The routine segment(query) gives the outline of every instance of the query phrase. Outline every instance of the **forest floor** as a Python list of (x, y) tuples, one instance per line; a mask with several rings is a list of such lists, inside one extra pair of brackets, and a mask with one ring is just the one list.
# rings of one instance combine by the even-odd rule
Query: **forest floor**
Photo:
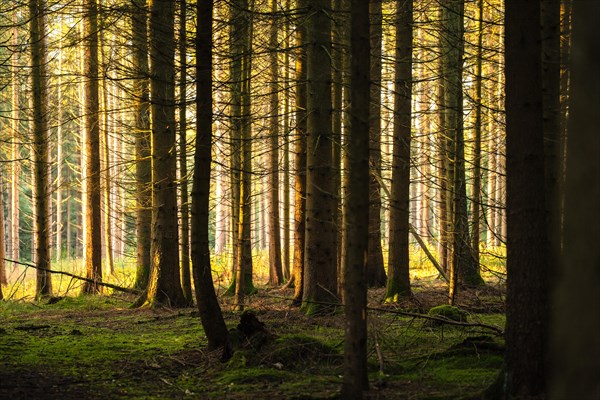
[[(206, 341), (196, 309), (131, 309), (132, 296), (120, 294), (94, 297), (65, 297), (53, 304), (19, 301), (0, 302), (0, 399), (338, 399), (342, 379), (344, 320), (342, 311), (325, 316), (308, 317), (290, 305), (291, 290), (263, 289), (249, 299), (249, 307), (265, 325), (273, 337), (259, 348), (247, 346), (227, 362), (220, 361), (220, 354), (206, 351)], [(464, 290), (459, 293), (456, 304), (468, 314), (465, 326), (434, 323), (418, 316), (432, 308), (446, 303), (446, 286), (437, 280), (414, 282), (414, 298), (402, 305), (382, 305), (383, 289), (369, 290), (368, 347), (370, 390), (364, 394), (366, 399), (475, 399), (491, 384), (502, 367), (503, 357), (503, 341), (499, 332), (504, 326), (504, 292), (501, 286)], [(223, 309), (228, 326), (234, 329), (239, 321), (239, 313), (231, 311), (230, 299), (224, 298)]]

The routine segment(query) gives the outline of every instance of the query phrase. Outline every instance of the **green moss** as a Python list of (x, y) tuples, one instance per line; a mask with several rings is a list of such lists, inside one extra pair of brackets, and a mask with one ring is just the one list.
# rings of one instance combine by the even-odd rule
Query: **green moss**
[[(428, 315), (434, 317), (448, 320), (458, 322), (467, 322), (467, 313), (463, 310), (455, 306), (447, 305), (441, 305), (432, 308), (429, 310)], [(426, 326), (434, 326), (442, 324), (442, 321), (430, 320), (426, 320)]]
[(285, 366), (296, 365), (307, 362), (317, 362), (320, 360), (331, 359), (331, 357), (338, 354), (337, 350), (333, 347), (313, 337), (300, 334), (284, 335), (276, 339), (273, 350), (269, 356), (270, 361), (282, 363)]
[(259, 367), (255, 368), (249, 368), (233, 369), (225, 371), (221, 375), (216, 381), (222, 384), (244, 384), (265, 382), (274, 384), (283, 382), (291, 378), (293, 376), (288, 372), (272, 368), (264, 368)]

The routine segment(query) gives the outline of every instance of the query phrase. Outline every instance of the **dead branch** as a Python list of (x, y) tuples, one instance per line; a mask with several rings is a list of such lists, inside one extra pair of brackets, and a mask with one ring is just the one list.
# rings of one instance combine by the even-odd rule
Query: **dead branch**
[(76, 279), (102, 286), (118, 291), (133, 294), (140, 295), (141, 291), (131, 288), (127, 288), (116, 285), (109, 283), (103, 282), (69, 273), (70, 272), (52, 270), (52, 269), (41, 268), (29, 263), (14, 260), (5, 258), (4, 260), (19, 265), (49, 272), (55, 274), (64, 275)]
[(497, 326), (480, 323), (472, 323), (456, 321), (446, 318), (440, 317), (417, 313), (403, 311), (397, 310), (393, 310), (386, 308), (367, 307), (368, 310), (376, 311), (418, 318), (433, 320), (445, 324), (466, 327), (474, 327), (488, 329), (493, 331), (499, 336), (504, 335), (504, 331)]

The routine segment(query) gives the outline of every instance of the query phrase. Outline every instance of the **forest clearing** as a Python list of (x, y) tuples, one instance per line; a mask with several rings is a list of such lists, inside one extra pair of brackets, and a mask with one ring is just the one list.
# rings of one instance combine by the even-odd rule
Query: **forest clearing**
[[(258, 293), (248, 298), (248, 307), (266, 327), (271, 337), (263, 343), (255, 340), (244, 345), (227, 361), (222, 360), (220, 351), (209, 351), (196, 308), (171, 309), (131, 308), (135, 295), (116, 293), (97, 296), (59, 296), (37, 303), (30, 298), (0, 303), (0, 399), (164, 399), (168, 398), (215, 399), (339, 399), (343, 360), (344, 318), (340, 308), (332, 314), (309, 318), (291, 305), (294, 290), (260, 287)], [(456, 304), (465, 314), (466, 320), (458, 325), (432, 324), (417, 315), (425, 315), (433, 307), (446, 304), (446, 285), (436, 277), (435, 270), (426, 267), (414, 281), (414, 297), (403, 304), (381, 304), (384, 289), (369, 290), (368, 368), (371, 389), (365, 399), (476, 399), (495, 379), (502, 365), (505, 343), (499, 333), (504, 327), (504, 289), (501, 283), (459, 293)], [(232, 297), (219, 296), (228, 328), (235, 329), (240, 320), (240, 312), (232, 311)], [(55, 276), (55, 287), (77, 292), (80, 283), (66, 278), (61, 286)], [(121, 272), (110, 281), (123, 283), (125, 275)]]

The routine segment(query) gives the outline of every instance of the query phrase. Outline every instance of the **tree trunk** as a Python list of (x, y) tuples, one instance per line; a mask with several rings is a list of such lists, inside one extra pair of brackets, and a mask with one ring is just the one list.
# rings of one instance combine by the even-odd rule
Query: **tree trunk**
[(481, 182), (482, 180), (482, 152), (481, 148), (482, 140), (482, 80), (483, 48), (483, 0), (477, 0), (477, 50), (475, 64), (475, 88), (474, 101), (475, 112), (474, 133), (473, 156), (473, 176), (471, 210), (471, 245), (474, 261), (478, 266), (480, 262), (480, 255), (479, 248), (481, 237), (481, 216), (483, 209)]
[(2, 287), (3, 285), (7, 285), (8, 283), (6, 268), (6, 237), (5, 232), (4, 201), (3, 182), (3, 178), (0, 172), (0, 300), (3, 300)]
[(502, 398), (543, 397), (546, 393), (548, 371), (549, 279), (547, 268), (549, 245), (547, 235), (544, 153), (544, 142), (541, 69), (540, 2), (526, 2), (511, 0), (506, 2), (506, 119), (508, 241), (507, 246), (506, 350), (504, 378)]
[(279, 152), (278, 148), (279, 144), (279, 100), (278, 91), (279, 87), (278, 38), (278, 18), (276, 18), (277, 8), (277, 0), (272, 0), (271, 10), (273, 14), (271, 25), (270, 39), (271, 55), (270, 59), (271, 67), (271, 78), (270, 111), (271, 115), (270, 122), (270, 135), (269, 139), (270, 161), (268, 201), (269, 201), (268, 229), (269, 239), (269, 284), (273, 286), (280, 285), (283, 281), (283, 275), (281, 257), (279, 202)]
[(293, 305), (300, 305), (303, 297), (305, 266), (305, 221), (304, 217), (306, 209), (306, 160), (307, 156), (306, 137), (307, 122), (306, 117), (307, 94), (306, 47), (307, 40), (306, 33), (306, 0), (297, 0), (297, 6), (299, 10), (296, 33), (296, 77), (297, 85), (295, 102), (296, 128), (294, 151), (295, 178), (294, 189), (294, 246), (292, 276), (294, 287), (294, 294)]
[(402, 297), (407, 297), (411, 295), (409, 272), (409, 239), (410, 167), (411, 121), (412, 73), (413, 4), (412, 0), (398, 0), (396, 4), (396, 51), (395, 74), (394, 115), (394, 128), (392, 167), (392, 181), (390, 197), (389, 248), (388, 277), (385, 298), (385, 302), (396, 302)]
[(309, 15), (307, 29), (308, 46), (307, 57), (307, 83), (308, 87), (307, 108), (307, 178), (305, 226), (305, 261), (304, 290), (302, 304), (303, 311), (309, 315), (317, 313), (327, 307), (322, 304), (337, 302), (336, 224), (333, 220), (334, 210), (337, 205), (333, 186), (332, 155), (332, 117), (331, 78), (331, 21), (330, 16), (331, 0), (307, 0)]
[(240, 6), (242, 30), (243, 34), (242, 39), (241, 100), (241, 147), (240, 151), (241, 157), (240, 176), (240, 208), (238, 218), (238, 275), (243, 274), (243, 280), (236, 285), (236, 304), (242, 308), (243, 302), (243, 295), (255, 292), (253, 281), (252, 236), (252, 137), (251, 104), (252, 45), (252, 17), (247, 0), (241, 0), (242, 4)]
[(188, 181), (187, 162), (187, 98), (186, 94), (187, 76), (187, 32), (186, 28), (187, 14), (187, 0), (180, 0), (179, 31), (179, 43), (178, 41), (180, 74), (179, 77), (179, 131), (179, 175), (180, 195), (181, 229), (181, 273), (182, 287), (184, 295), (190, 304), (193, 302), (190, 269), (190, 242)]
[(209, 244), (210, 174), (211, 161), (213, 101), (212, 100), (212, 42), (213, 30), (212, 26), (213, 10), (213, 1), (198, 1), (196, 7), (198, 21), (196, 36), (196, 51), (198, 63), (196, 65), (196, 107), (197, 113), (195, 161), (194, 165), (192, 197), (192, 218), (191, 222), (192, 250), (191, 255), (196, 299), (203, 328), (208, 340), (208, 348), (223, 348), (226, 356), (229, 352), (229, 346), (228, 333), (215, 292), (212, 277)]
[[(104, 228), (104, 234), (103, 238), (104, 244), (104, 253), (110, 275), (114, 275), (114, 248), (113, 221), (112, 180), (111, 175), (112, 170), (111, 154), (117, 149), (111, 148), (110, 132), (111, 128), (110, 120), (111, 116), (110, 114), (111, 103), (110, 99), (109, 78), (105, 72), (102, 81), (103, 122), (102, 137), (103, 145), (101, 150), (102, 158), (101, 168), (103, 177), (104, 185), (102, 194), (103, 198), (104, 210), (101, 215)], [(102, 20), (99, 37), (100, 41), (101, 57), (102, 68), (108, 68), (108, 62), (106, 54), (106, 33), (104, 27), (104, 20)]]
[[(334, 210), (332, 217), (338, 227), (336, 234), (336, 269), (339, 277), (342, 277), (341, 252), (342, 237), (343, 235), (341, 206), (342, 166), (342, 141), (343, 89), (343, 76), (345, 43), (348, 39), (345, 34), (346, 22), (347, 18), (344, 13), (342, 0), (333, 0), (333, 9), (332, 50), (332, 105), (333, 109), (332, 120), (332, 147), (333, 185), (338, 205)], [(341, 283), (341, 279), (338, 279), (338, 293), (342, 295)]]
[(347, 149), (349, 156), (347, 187), (347, 195), (344, 205), (346, 240), (346, 263), (343, 267), (345, 278), (345, 309), (346, 319), (344, 357), (344, 372), (341, 396), (345, 399), (361, 399), (363, 390), (368, 390), (367, 357), (367, 269), (369, 245), (370, 209), (370, 183), (369, 162), (370, 155), (369, 144), (373, 137), (370, 127), (370, 97), (371, 91), (370, 80), (369, 3), (363, 0), (351, 0), (351, 105), (350, 114), (351, 122)]
[(384, 267), (381, 239), (381, 190), (379, 182), (379, 177), (381, 173), (381, 117), (382, 41), (382, 0), (370, 0), (369, 4), (370, 22), (370, 28), (371, 66), (370, 102), (369, 131), (369, 147), (370, 151), (368, 167), (370, 171), (369, 190), (370, 195), (369, 208), (369, 240), (367, 266), (367, 284), (371, 287), (381, 287), (386, 285), (386, 275)]
[(50, 259), (50, 233), (51, 227), (49, 221), (50, 194), (49, 187), (49, 132), (47, 56), (46, 7), (45, 0), (29, 0), (31, 44), (31, 63), (33, 115), (33, 150), (34, 172), (34, 209), (35, 264), (37, 268), (36, 293), (36, 298), (52, 296), (52, 283), (51, 276), (47, 269), (51, 268)]
[(56, 185), (56, 206), (55, 211), (56, 215), (55, 230), (55, 257), (58, 262), (62, 257), (62, 251), (63, 245), (62, 241), (63, 225), (62, 213), (63, 209), (63, 190), (62, 186), (63, 182), (63, 134), (62, 101), (63, 103), (62, 88), (63, 85), (62, 78), (63, 56), (62, 35), (59, 41), (58, 68), (57, 75), (57, 108), (56, 112), (57, 116), (56, 145), (57, 150), (56, 163), (57, 172)]
[[(598, 90), (600, 82), (597, 72), (596, 54), (600, 51), (597, 38), (597, 26), (600, 16), (600, 4), (596, 2), (573, 1), (573, 20), (571, 74), (571, 86), (569, 102), (568, 143), (566, 158), (566, 168), (563, 236), (564, 244), (560, 267), (560, 276), (553, 301), (553, 337), (552, 343), (554, 372), (550, 379), (552, 384), (551, 399), (595, 399), (600, 395), (600, 383), (597, 372), (600, 368), (600, 345), (598, 339), (600, 328), (600, 315), (593, 306), (600, 304), (600, 292), (596, 289), (600, 276), (600, 259), (598, 251), (594, 251), (600, 232), (600, 215), (598, 204), (600, 197), (600, 164), (597, 159), (600, 149), (600, 140), (597, 129), (600, 123), (598, 112), (600, 105)], [(554, 221), (555, 225), (560, 225), (560, 221)]]
[[(252, 162), (250, 82), (251, 70), (251, 46), (252, 26), (251, 17), (247, 0), (238, 0), (230, 6), (232, 26), (231, 43), (233, 56), (231, 76), (232, 86), (232, 99), (231, 103), (233, 123), (232, 133), (233, 137), (232, 166), (233, 217), (234, 249), (234, 266), (233, 281), (227, 293), (235, 292), (238, 287), (245, 293), (235, 293), (239, 301), (235, 304), (241, 304), (241, 297), (245, 294), (249, 294), (255, 291), (252, 281), (252, 201), (251, 190)], [(237, 277), (240, 273), (244, 275), (245, 282), (238, 284)]]
[(17, 13), (14, 13), (13, 18), (14, 25), (11, 44), (13, 48), (12, 59), (12, 69), (11, 73), (12, 77), (11, 87), (12, 91), (12, 101), (11, 128), (13, 137), (12, 142), (12, 158), (15, 162), (11, 162), (11, 255), (13, 260), (20, 260), (20, 216), (19, 185), (20, 163), (15, 161), (20, 159), (20, 148), (19, 115), (19, 109), (20, 105), (19, 96), (19, 78), (18, 80), (19, 64), (18, 51), (16, 51), (18, 46), (18, 36)]
[(444, 79), (446, 87), (445, 94), (446, 134), (451, 143), (450, 162), (452, 207), (452, 255), (450, 269), (450, 276), (451, 280), (449, 294), (450, 304), (453, 304), (458, 281), (468, 285), (480, 285), (484, 283), (479, 272), (479, 265), (475, 263), (472, 252), (468, 221), (464, 145), (463, 96), (463, 77), (464, 29), (464, 0), (452, 0), (444, 12), (445, 31), (447, 36), (445, 40), (449, 51), (445, 53)]
[[(84, 108), (85, 138), (85, 193), (86, 197), (85, 226), (85, 253), (86, 277), (95, 281), (102, 281), (101, 227), (100, 142), (99, 116), (98, 51), (98, 11), (97, 0), (86, 0), (84, 4), (84, 18), (85, 56), (84, 60), (85, 94)], [(101, 286), (89, 282), (85, 282), (82, 289), (82, 293), (93, 294), (101, 292)]]
[[(288, 88), (290, 80), (290, 40), (291, 24), (289, 20), (285, 18), (284, 27), (285, 45), (284, 64), (284, 83), (285, 87), (282, 92), (284, 97), (283, 143), (283, 186), (282, 190), (283, 203), (282, 207), (283, 219), (283, 229), (282, 258), (283, 278), (289, 282), (291, 280), (290, 255), (291, 242), (290, 237), (290, 139), (290, 123), (291, 119), (290, 110), (290, 92)], [(285, 0), (284, 10), (289, 9), (289, 0)]]
[(188, 305), (182, 290), (180, 278), (177, 199), (176, 158), (175, 105), (175, 79), (174, 56), (175, 51), (174, 28), (175, 2), (164, 0), (157, 0), (152, 2), (150, 21), (151, 94), (152, 106), (151, 112), (152, 122), (152, 229), (151, 257), (152, 263), (147, 302), (152, 306), (182, 307)]
[(152, 205), (151, 188), (152, 169), (151, 162), (150, 109), (149, 96), (149, 76), (147, 30), (147, 19), (148, 13), (146, 0), (135, 0), (132, 15), (133, 70), (135, 78), (134, 82), (135, 134), (136, 198), (136, 236), (137, 240), (136, 261), (136, 276), (134, 288), (145, 290), (148, 286), (150, 271), (151, 259), (150, 254), (151, 238)]

